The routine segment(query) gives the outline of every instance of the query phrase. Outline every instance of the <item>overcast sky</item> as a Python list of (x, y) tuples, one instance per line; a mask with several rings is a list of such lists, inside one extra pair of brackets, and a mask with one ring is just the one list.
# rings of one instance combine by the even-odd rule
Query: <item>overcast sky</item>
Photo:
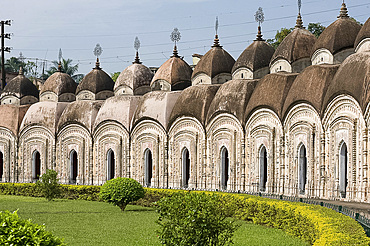
[[(279, 0), (275, 1), (265, 0), (157, 0), (105, 0), (61, 0), (57, 1), (43, 0), (1, 0), (0, 11), (1, 20), (9, 19), (13, 20), (12, 26), (6, 26), (6, 32), (13, 33), (11, 40), (6, 40), (6, 45), (14, 48), (11, 52), (6, 54), (6, 58), (13, 56), (18, 57), (21, 51), (24, 57), (43, 59), (50, 61), (58, 59), (59, 48), (61, 48), (65, 59), (69, 58), (79, 65), (79, 72), (86, 74), (94, 67), (95, 59), (93, 52), (95, 46), (98, 42), (103, 50), (101, 57), (101, 66), (106, 72), (111, 73), (121, 71), (133, 62), (135, 54), (133, 46), (135, 36), (139, 37), (141, 43), (140, 54), (141, 61), (147, 66), (159, 66), (171, 56), (174, 44), (170, 41), (170, 35), (174, 27), (178, 28), (181, 33), (181, 39), (178, 45), (179, 54), (191, 65), (193, 53), (204, 54), (209, 50), (213, 42), (215, 31), (215, 17), (219, 17), (219, 36), (221, 44), (236, 60), (241, 53), (255, 38), (258, 24), (254, 21), (254, 15), (258, 7), (262, 7), (265, 15), (265, 22), (261, 25), (264, 38), (273, 38), (277, 30), (283, 27), (294, 27), (298, 9), (296, 0)], [(339, 13), (342, 0), (302, 0), (302, 16), (305, 27), (309, 22), (319, 22), (326, 26), (335, 21)], [(370, 0), (346, 0), (349, 15), (363, 23), (370, 17)]]

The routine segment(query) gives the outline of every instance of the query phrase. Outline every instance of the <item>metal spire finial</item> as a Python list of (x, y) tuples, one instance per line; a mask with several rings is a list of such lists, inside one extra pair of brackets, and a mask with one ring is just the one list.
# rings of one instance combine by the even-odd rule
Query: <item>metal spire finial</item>
[(299, 15), (301, 12), (302, 1), (300, 0), (298, 0), (298, 5)]
[(134, 43), (134, 47), (136, 51), (136, 55), (135, 60), (133, 63), (134, 64), (141, 64), (139, 57), (139, 53), (138, 51), (140, 47), (140, 42), (137, 36), (136, 35)]
[(60, 47), (58, 57), (59, 63), (62, 59), (62, 51)]
[(343, 0), (341, 9), (340, 10), (340, 15), (336, 18), (349, 18), (348, 13), (348, 9), (347, 11), (346, 5), (344, 1), (345, 0)]
[(218, 16), (216, 16), (215, 29), (215, 33), (216, 31), (215, 36), (214, 43), (212, 47), (223, 47), (219, 45), (219, 41), (218, 34), (219, 23)]
[(256, 22), (260, 23), (259, 24), (258, 29), (257, 39), (256, 40), (260, 41), (264, 41), (264, 39), (262, 39), (261, 26), (261, 25), (264, 21), (264, 15), (262, 7), (259, 7), (255, 14), (255, 18)]
[(174, 46), (173, 55), (172, 57), (178, 57), (178, 53), (176, 44), (177, 44), (178, 40), (179, 42), (181, 38), (181, 34), (178, 29), (179, 28), (174, 28), (174, 29), (171, 34), (170, 37), (171, 41), (174, 42)]
[(93, 52), (96, 57), (97, 57), (96, 66), (95, 68), (100, 69), (100, 66), (99, 57), (102, 53), (103, 50), (102, 49), (99, 43), (97, 44), (96, 45)]
[(58, 71), (61, 72), (62, 72), (62, 68), (61, 61), (59, 61), (58, 64)]
[(21, 66), (19, 70), (19, 75), (24, 75), (23, 67)]
[(296, 22), (296, 24), (295, 28), (303, 29), (304, 27), (303, 28), (303, 23), (301, 15), (301, 11), (302, 1), (300, 0), (298, 0), (298, 14)]
[(215, 28), (215, 32), (217, 36), (218, 35), (218, 31), (219, 25), (218, 16), (216, 16)]

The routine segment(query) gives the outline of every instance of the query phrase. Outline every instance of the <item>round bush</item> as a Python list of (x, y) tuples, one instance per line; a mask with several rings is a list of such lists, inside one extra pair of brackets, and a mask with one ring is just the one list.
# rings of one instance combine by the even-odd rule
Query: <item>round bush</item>
[(135, 180), (130, 178), (126, 178), (118, 177), (119, 178), (112, 179), (106, 182), (101, 188), (99, 195), (102, 200), (117, 206), (121, 208), (123, 212), (128, 203), (139, 200), (139, 199), (144, 197), (145, 191), (141, 184)]
[(0, 211), (0, 245), (36, 245), (45, 246), (64, 245), (63, 240), (59, 238), (54, 236), (49, 232), (45, 231), (45, 226), (36, 224), (33, 224), (30, 220), (26, 220), (19, 218), (16, 211), (12, 213), (8, 211)]

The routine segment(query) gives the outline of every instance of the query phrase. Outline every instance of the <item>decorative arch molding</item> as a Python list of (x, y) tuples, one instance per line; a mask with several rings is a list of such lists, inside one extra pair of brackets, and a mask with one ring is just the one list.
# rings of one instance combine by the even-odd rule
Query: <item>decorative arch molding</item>
[(266, 191), (266, 187), (268, 176), (268, 166), (267, 151), (266, 147), (262, 144), (259, 149), (259, 191), (264, 192)]
[(107, 152), (106, 157), (106, 172), (107, 180), (108, 180), (112, 179), (116, 177), (116, 161), (114, 151), (111, 149), (110, 148)]
[(169, 164), (168, 169), (169, 187), (174, 188), (178, 188), (183, 187), (182, 183), (183, 171), (182, 167), (184, 158), (183, 159), (182, 151), (185, 147), (189, 150), (190, 165), (190, 176), (188, 184), (188, 188), (201, 188), (205, 189), (205, 165), (204, 157), (206, 149), (206, 145), (205, 130), (201, 123), (196, 118), (190, 117), (179, 117), (170, 127), (168, 135), (168, 145)]
[(207, 145), (207, 163), (206, 172), (208, 176), (205, 182), (205, 186), (209, 189), (218, 189), (222, 188), (221, 185), (220, 175), (222, 170), (221, 163), (221, 149), (223, 146), (227, 148), (229, 157), (229, 179), (227, 185), (227, 189), (234, 190), (245, 190), (244, 184), (245, 182), (245, 166), (244, 162), (245, 158), (244, 154), (245, 140), (243, 128), (239, 120), (234, 115), (227, 113), (221, 113), (212, 119), (206, 127)]
[(6, 128), (2, 127), (0, 127), (0, 151), (3, 155), (2, 164), (2, 175), (0, 183), (1, 182), (17, 182), (18, 180), (17, 171), (16, 173), (17, 167), (17, 136), (15, 136), (13, 132)]

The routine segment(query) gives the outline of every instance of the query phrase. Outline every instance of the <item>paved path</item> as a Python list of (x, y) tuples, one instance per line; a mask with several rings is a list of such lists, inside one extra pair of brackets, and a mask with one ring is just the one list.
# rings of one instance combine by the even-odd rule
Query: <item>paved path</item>
[(353, 210), (370, 219), (370, 203), (352, 202), (341, 201), (335, 200), (314, 199), (313, 199), (311, 200), (315, 200), (321, 202), (331, 203), (331, 204), (344, 206)]

